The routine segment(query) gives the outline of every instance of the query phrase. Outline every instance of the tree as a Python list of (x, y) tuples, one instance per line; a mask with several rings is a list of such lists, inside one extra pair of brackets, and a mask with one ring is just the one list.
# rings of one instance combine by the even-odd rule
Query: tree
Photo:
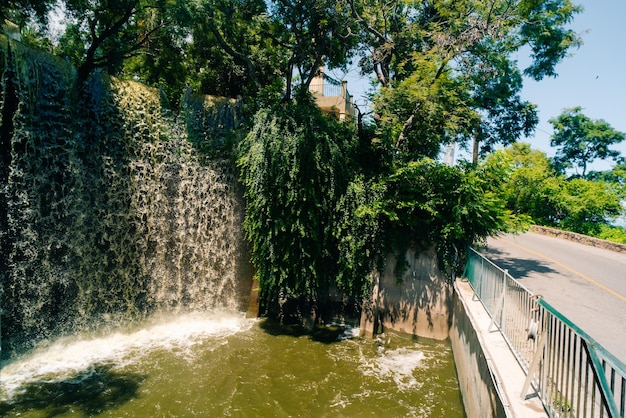
[(623, 197), (619, 184), (602, 181), (593, 181), (581, 178), (567, 178), (553, 167), (550, 160), (543, 152), (531, 149), (528, 144), (516, 144), (493, 154), (488, 159), (499, 161), (508, 166), (509, 174), (501, 189), (501, 196), (507, 201), (506, 208), (517, 214), (527, 214), (537, 224), (555, 227), (583, 234), (595, 236), (616, 217), (620, 216), (623, 212), (621, 201)]
[(321, 67), (335, 68), (344, 67), (348, 61), (357, 38), (351, 31), (350, 22), (346, 22), (338, 3), (328, 0), (306, 0), (302, 1), (282, 0), (269, 1), (253, 0), (238, 1), (234, 0), (204, 0), (197, 3), (194, 12), (193, 41), (190, 50), (192, 64), (206, 81), (203, 85), (228, 91), (228, 95), (245, 94), (250, 98), (267, 102), (264, 96), (273, 95), (280, 90), (282, 100), (287, 101), (292, 99), (295, 85), (307, 90), (313, 78), (318, 75)]
[(178, 105), (189, 80), (190, 66), (188, 58), (189, 43), (188, 38), (190, 27), (194, 20), (188, 3), (181, 3), (172, 7), (173, 2), (166, 7), (152, 9), (145, 17), (145, 26), (159, 29), (154, 31), (144, 41), (137, 50), (127, 55), (121, 63), (119, 76), (133, 79), (152, 86), (157, 86), (165, 94), (174, 108)]
[(16, 24), (21, 28), (25, 26), (29, 21), (35, 20), (45, 24), (47, 22), (48, 14), (52, 7), (56, 4), (56, 0), (5, 0), (0, 5), (0, 24), (3, 24), (5, 19), (8, 19)]
[(533, 130), (537, 120), (535, 107), (520, 98), (522, 72), (511, 58), (514, 52), (526, 47), (530, 48), (532, 61), (522, 73), (537, 80), (555, 74), (554, 67), (566, 54), (568, 50), (580, 44), (578, 36), (566, 26), (580, 9), (567, 0), (494, 0), (482, 2), (437, 0), (412, 2), (399, 1), (345, 0), (350, 8), (352, 17), (360, 26), (363, 49), (366, 53), (361, 61), (363, 72), (375, 74), (381, 88), (375, 100), (383, 139), (398, 150), (393, 154), (401, 159), (409, 160), (432, 155), (441, 143), (475, 141), (477, 151), (483, 143), (483, 151), (489, 151), (495, 143), (510, 143)]
[(235, 1), (231, 0), (206, 0), (196, 3), (192, 9), (192, 20), (189, 44), (186, 53), (189, 71), (193, 75), (188, 81), (191, 87), (200, 92), (230, 97), (243, 96), (249, 104), (258, 100), (264, 103), (272, 103), (282, 90), (283, 84), (281, 69), (286, 61), (286, 53), (272, 38), (279, 27), (268, 15), (267, 6), (262, 0)]
[(515, 143), (503, 150), (496, 151), (489, 159), (500, 159), (508, 168), (508, 174), (502, 186), (503, 197), (507, 203), (506, 207), (517, 214), (524, 214), (530, 216), (535, 223), (542, 225), (553, 225), (556, 221), (557, 205), (556, 198), (559, 194), (563, 180), (552, 166), (551, 161), (543, 152), (531, 149), (530, 145), (525, 143)]
[(560, 228), (583, 234), (594, 236), (601, 232), (601, 225), (608, 225), (610, 221), (623, 214), (624, 209), (621, 205), (620, 196), (612, 186), (604, 182), (591, 181), (581, 178), (574, 178), (564, 182), (557, 200), (556, 225)]
[[(253, 127), (241, 145), (241, 154), (238, 164), (241, 169), (243, 183), (246, 188), (247, 208), (244, 227), (252, 248), (253, 259), (260, 285), (262, 306), (274, 317), (307, 316), (311, 314), (319, 319), (324, 310), (331, 286), (336, 285), (341, 292), (353, 288), (351, 283), (337, 280), (339, 273), (339, 238), (336, 233), (342, 214), (337, 211), (353, 174), (354, 133), (350, 126), (324, 116), (306, 93), (293, 101), (261, 110), (256, 114)], [(298, 308), (289, 309), (295, 303)]]
[(621, 194), (622, 200), (626, 200), (626, 162), (622, 161), (614, 166), (610, 170), (599, 172), (595, 171), (591, 171), (587, 176), (590, 180), (601, 181), (612, 184)]
[(507, 177), (506, 166), (495, 160), (488, 160), (476, 166), (469, 164), (452, 167), (427, 158), (417, 162), (410, 162), (378, 182), (376, 188), (384, 191), (379, 199), (361, 209), (379, 220), (383, 233), (387, 235), (387, 247), (379, 250), (383, 254), (393, 251), (401, 261), (408, 248), (423, 250), (436, 248), (440, 263), (453, 271), (460, 266), (455, 265), (466, 247), (495, 234), (500, 231), (517, 232), (526, 228), (528, 217), (524, 215), (518, 216), (505, 207), (506, 203), (499, 192), (502, 183)]
[(346, 19), (346, 14), (342, 7), (342, 3), (331, 0), (277, 0), (270, 2), (269, 8), (272, 18), (281, 28), (273, 34), (270, 34), (277, 44), (286, 50), (288, 59), (282, 73), (285, 81), (285, 87), (284, 100), (291, 100), (294, 82), (293, 76), (297, 75), (299, 83), (304, 89), (308, 89), (313, 78), (318, 75), (321, 67), (326, 65), (329, 69), (345, 67), (349, 61), (352, 51), (358, 39), (356, 35), (353, 21)]
[(77, 68), (79, 86), (95, 70), (101, 68), (114, 75), (121, 71), (124, 61), (146, 52), (147, 45), (163, 28), (173, 24), (179, 2), (136, 0), (65, 0), (66, 30), (61, 38), (56, 54), (68, 57)]
[(561, 171), (573, 166), (576, 170), (581, 169), (580, 177), (586, 178), (588, 166), (597, 159), (611, 159), (617, 162), (623, 161), (619, 151), (610, 149), (610, 147), (623, 141), (626, 137), (624, 133), (614, 130), (605, 120), (593, 120), (583, 114), (581, 107), (574, 107), (563, 111), (558, 117), (548, 120), (553, 126), (554, 132), (551, 138), (551, 146), (559, 148), (554, 159)]

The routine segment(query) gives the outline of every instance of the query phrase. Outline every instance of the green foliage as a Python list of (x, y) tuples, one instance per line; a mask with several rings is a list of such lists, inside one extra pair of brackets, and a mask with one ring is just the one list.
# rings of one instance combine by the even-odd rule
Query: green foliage
[(234, 150), (246, 132), (242, 112), (242, 104), (240, 100), (189, 93), (184, 96), (180, 115), (185, 119), (187, 133), (189, 141), (200, 151), (203, 156), (213, 159), (234, 159)]
[(389, 142), (389, 147), (395, 150), (396, 160), (408, 161), (425, 157), (434, 159), (438, 155), (442, 142), (450, 142), (464, 131), (467, 136), (471, 130), (471, 126), (478, 118), (476, 112), (464, 105), (469, 99), (468, 93), (463, 85), (448, 72), (437, 77), (438, 65), (426, 59), (418, 63), (419, 70), (414, 71), (410, 76), (393, 86), (381, 87), (375, 99), (375, 110), (379, 117), (379, 127), (382, 139)]
[(386, 242), (381, 222), (376, 212), (370, 209), (373, 205), (384, 197), (384, 190), (379, 184), (367, 181), (361, 176), (356, 176), (349, 185), (347, 190), (340, 200), (337, 211), (340, 218), (335, 231), (335, 236), (338, 241), (338, 272), (336, 283), (339, 289), (355, 298), (367, 295), (371, 287), (369, 275), (375, 268), (382, 269), (386, 255), (386, 250), (389, 246)]
[(119, 76), (136, 80), (148, 85), (158, 87), (167, 98), (172, 108), (178, 108), (180, 100), (188, 82), (189, 66), (188, 60), (184, 59), (187, 53), (185, 39), (188, 35), (188, 26), (191, 20), (190, 12), (186, 6), (187, 2), (177, 2), (176, 6), (169, 5), (165, 8), (151, 10), (145, 19), (153, 28), (150, 37), (141, 45), (143, 53), (131, 54), (124, 60)]
[(423, 250), (435, 248), (443, 265), (454, 269), (466, 245), (503, 231), (519, 231), (527, 227), (529, 217), (513, 215), (497, 192), (500, 184), (508, 174), (506, 165), (493, 160), (477, 166), (450, 167), (428, 159), (400, 165), (387, 175), (380, 173), (372, 177), (355, 176), (356, 168), (351, 166), (354, 156), (354, 132), (346, 126), (321, 116), (320, 112), (303, 98), (297, 102), (261, 111), (256, 115), (253, 129), (241, 145), (240, 167), (247, 197), (246, 233), (252, 245), (253, 259), (260, 283), (262, 299), (269, 314), (276, 315), (284, 301), (299, 300), (301, 308), (319, 309), (332, 288), (352, 297), (364, 296), (369, 289), (368, 275), (375, 267), (381, 267), (390, 252), (402, 259), (408, 247)]
[(164, 0), (153, 1), (143, 0), (99, 0), (95, 1), (73, 0), (64, 0), (66, 30), (58, 47), (57, 55), (67, 56), (78, 69), (78, 81), (79, 85), (87, 79), (91, 73), (98, 69), (104, 69), (110, 75), (119, 75), (126, 60), (148, 52), (158, 54), (163, 42), (163, 35), (172, 36), (176, 32), (171, 30), (166, 32), (165, 29), (171, 27), (176, 19), (183, 19), (185, 6), (184, 2), (175, 2)]
[(560, 228), (579, 233), (596, 236), (610, 221), (624, 213), (620, 202), (623, 198), (623, 189), (619, 184), (600, 180), (594, 181), (581, 178), (572, 178), (568, 179), (553, 168), (550, 160), (543, 152), (532, 150), (528, 144), (515, 144), (504, 150), (496, 152), (488, 160), (499, 160), (508, 165), (511, 173), (509, 178), (502, 187), (500, 192), (507, 203), (507, 208), (516, 213), (529, 215), (536, 224)]
[(620, 196), (621, 200), (626, 200), (626, 162), (622, 162), (615, 165), (609, 170), (600, 172), (592, 171), (587, 176), (589, 180), (603, 181), (610, 184)]
[(564, 229), (588, 235), (595, 236), (600, 230), (600, 225), (604, 224), (623, 213), (623, 209), (621, 205), (619, 196), (611, 186), (604, 182), (596, 182), (578, 178), (574, 178), (564, 182), (557, 196), (555, 224)]
[(0, 23), (4, 23), (5, 18), (15, 23), (21, 27), (34, 20), (44, 23), (46, 22), (48, 17), (47, 14), (56, 4), (56, 0), (4, 0), (0, 5)]
[(615, 226), (604, 224), (599, 226), (599, 230), (595, 236), (599, 238), (618, 243), (626, 244), (626, 228), (619, 226)]
[(40, 25), (29, 25), (21, 29), (21, 42), (27, 45), (32, 48), (38, 49), (49, 52), (52, 52), (54, 48), (52, 43), (47, 37)]
[[(483, 151), (490, 151), (496, 143), (510, 144), (525, 134), (532, 132), (538, 120), (534, 106), (521, 100), (522, 72), (536, 79), (555, 75), (554, 68), (570, 48), (580, 45), (578, 36), (566, 26), (580, 9), (567, 0), (517, 1), (499, 0), (487, 2), (463, 1), (421, 1), (415, 2), (391, 1), (383, 3), (367, 0), (345, 0), (350, 6), (352, 17), (361, 27), (361, 39), (368, 52), (361, 61), (363, 73), (373, 72), (383, 89), (375, 98), (376, 109), (382, 121), (382, 128), (390, 143), (396, 144), (400, 158), (418, 160), (423, 157), (432, 157), (437, 144), (454, 141), (483, 143)], [(532, 53), (530, 66), (521, 71), (511, 56), (523, 47), (529, 47)]]
[(256, 267), (264, 306), (275, 314), (280, 308), (281, 300), (298, 300), (313, 311), (321, 308), (328, 297), (331, 286), (338, 284), (345, 289), (350, 283), (335, 283), (338, 276), (337, 227), (342, 215), (336, 211), (350, 181), (354, 134), (348, 126), (323, 116), (318, 108), (303, 96), (298, 102), (259, 111), (255, 117), (254, 126), (241, 145), (240, 167), (247, 200), (247, 212), (244, 227), (252, 246), (253, 262)]
[(191, 76), (188, 81), (194, 91), (230, 97), (245, 96), (252, 104), (257, 100), (267, 102), (268, 97), (280, 96), (273, 90), (282, 89), (281, 70), (286, 64), (285, 52), (274, 40), (275, 32), (280, 28), (268, 15), (265, 2), (258, 0), (237, 1), (229, 0), (206, 0), (195, 3), (191, 10), (191, 19), (189, 27), (191, 40), (187, 47), (188, 65)]
[(504, 163), (509, 165), (510, 178), (502, 186), (503, 197), (507, 202), (507, 207), (515, 213), (526, 214), (533, 218), (534, 222), (543, 225), (553, 224), (556, 204), (555, 200), (563, 180), (552, 167), (550, 159), (543, 152), (531, 149), (529, 144), (521, 143), (516, 143), (502, 151), (498, 151), (488, 158), (491, 159), (499, 159)]
[[(467, 70), (473, 107), (480, 116), (473, 126), (474, 140), (480, 144), (479, 153), (484, 154), (492, 151), (496, 144), (511, 145), (522, 135), (529, 136), (533, 133), (538, 121), (536, 106), (521, 99), (522, 79), (520, 70), (516, 67), (515, 63), (493, 52), (485, 52), (471, 58), (472, 63)], [(489, 70), (485, 71), (485, 60), (488, 64)], [(483, 55), (487, 53), (487, 59)], [(477, 59), (478, 63), (472, 62)]]
[(613, 145), (618, 144), (626, 139), (626, 134), (615, 130), (605, 120), (593, 120), (583, 114), (580, 106), (565, 110), (560, 116), (549, 120), (555, 130), (550, 140), (552, 146), (561, 147), (556, 151), (555, 162), (562, 171), (570, 167), (581, 168), (581, 177), (586, 178), (588, 165), (596, 159), (611, 159), (618, 162), (622, 161), (619, 151), (609, 149)]
[(567, 28), (574, 15), (582, 11), (581, 7), (568, 0), (520, 0), (517, 7), (521, 24), (520, 30), (512, 40), (529, 45), (532, 51), (532, 63), (524, 70), (525, 74), (537, 80), (547, 76), (553, 77), (557, 75), (554, 69), (556, 64), (567, 55), (569, 49), (580, 45), (580, 39), (572, 30)]
[(294, 82), (293, 76), (296, 71), (299, 83), (307, 89), (314, 77), (318, 75), (320, 67), (326, 65), (329, 69), (336, 68), (346, 68), (358, 40), (356, 26), (353, 20), (347, 18), (348, 11), (344, 3), (331, 0), (280, 0), (269, 2), (269, 12), (272, 20), (275, 24), (276, 31), (271, 35), (279, 45), (281, 45), (287, 58), (286, 64), (281, 70), (286, 86), (284, 96), (284, 100), (291, 100)]
[(505, 208), (505, 201), (496, 193), (499, 182), (506, 176), (503, 166), (490, 161), (479, 166), (452, 167), (427, 159), (417, 162), (411, 162), (403, 166), (388, 177), (383, 179), (377, 187), (385, 191), (381, 198), (368, 206), (368, 213), (380, 218), (393, 250), (401, 256), (409, 247), (425, 250), (435, 247), (442, 263), (451, 267), (458, 260), (459, 252), (476, 241), (496, 234), (501, 231), (518, 231), (527, 227), (527, 218), (523, 216), (515, 216)]

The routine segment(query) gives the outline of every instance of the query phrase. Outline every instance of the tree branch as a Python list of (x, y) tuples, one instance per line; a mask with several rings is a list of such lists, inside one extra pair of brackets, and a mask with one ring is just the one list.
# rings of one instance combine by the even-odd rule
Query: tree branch
[(406, 138), (406, 133), (413, 122), (414, 118), (422, 104), (418, 102), (415, 107), (410, 116), (405, 121), (399, 136), (396, 142), (396, 148), (399, 148), (405, 140)]
[(234, 49), (224, 38), (217, 28), (214, 22), (212, 16), (209, 19), (209, 27), (211, 31), (220, 45), (226, 53), (236, 60), (244, 63), (247, 68), (251, 80), (257, 89), (261, 87), (257, 77), (256, 73), (256, 69), (254, 65), (248, 56)]
[(388, 45), (388, 51), (382, 57), (378, 54), (376, 46), (371, 52), (373, 60), (373, 66), (375, 74), (383, 86), (387, 86), (389, 82), (389, 71), (386, 69), (384, 64), (386, 59), (393, 53), (393, 43), (381, 32), (369, 24), (358, 12), (354, 4), (354, 0), (348, 0), (351, 9), (351, 13), (358, 23), (360, 23), (363, 28), (377, 39), (381, 45)]
[(86, 54), (85, 60), (78, 70), (78, 81), (80, 85), (96, 67), (96, 62), (98, 61), (95, 57), (96, 51), (99, 49), (106, 39), (112, 36), (119, 31), (122, 26), (127, 23), (134, 13), (139, 0), (132, 0), (126, 9), (124, 14), (116, 21), (109, 26), (105, 26), (105, 28), (98, 36), (96, 28), (97, 25), (96, 20), (90, 22), (90, 30), (93, 38)]

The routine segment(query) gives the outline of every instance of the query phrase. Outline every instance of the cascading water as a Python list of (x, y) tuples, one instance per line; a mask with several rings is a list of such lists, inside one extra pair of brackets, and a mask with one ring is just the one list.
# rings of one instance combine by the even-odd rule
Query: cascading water
[(244, 316), (243, 309), (251, 287), (251, 273), (241, 225), (243, 210), (232, 165), (213, 157), (228, 144), (238, 117), (237, 102), (186, 93), (180, 116), (167, 115), (157, 89), (96, 74), (77, 93), (74, 88), (75, 70), (67, 63), (8, 41), (0, 35), (1, 112), (0, 157), (0, 239), (1, 311), (0, 416), (38, 417), (275, 416), (366, 416), (464, 417), (449, 344), (393, 336), (383, 349), (371, 340), (342, 338), (342, 326), (324, 337), (287, 331)]
[(241, 276), (247, 260), (242, 234), (242, 207), (238, 197), (235, 173), (228, 162), (203, 159), (187, 133), (200, 123), (223, 124), (203, 104), (222, 109), (221, 118), (236, 124), (236, 102), (226, 100), (210, 102), (201, 97), (186, 95), (187, 106), (176, 119), (161, 107), (159, 90), (95, 74), (78, 94), (74, 94), (74, 70), (66, 63), (12, 42), (10, 50), (5, 40), (2, 103), (4, 130), (12, 132), (2, 188), (3, 256), (2, 330), (3, 356), (41, 340), (61, 334), (142, 319), (156, 312), (203, 311), (215, 307), (240, 309), (251, 279)]

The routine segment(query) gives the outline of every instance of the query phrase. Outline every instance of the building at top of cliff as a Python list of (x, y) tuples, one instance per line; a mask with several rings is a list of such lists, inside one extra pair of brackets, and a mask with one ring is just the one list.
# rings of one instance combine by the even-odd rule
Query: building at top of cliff
[(355, 119), (358, 111), (347, 89), (347, 81), (338, 81), (326, 75), (322, 69), (319, 75), (314, 78), (311, 83), (309, 89), (315, 98), (318, 105), (324, 113), (334, 114), (342, 121), (349, 119)]

